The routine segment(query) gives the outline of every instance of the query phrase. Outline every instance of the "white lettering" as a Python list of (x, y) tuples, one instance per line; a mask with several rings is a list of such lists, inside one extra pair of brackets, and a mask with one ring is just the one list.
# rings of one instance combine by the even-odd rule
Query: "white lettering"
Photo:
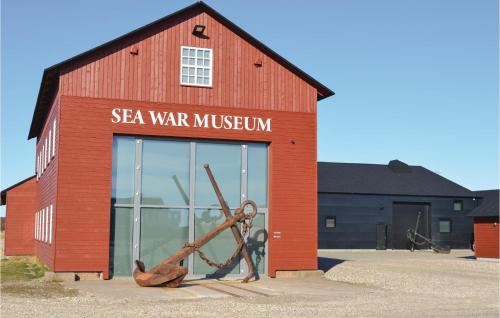
[(121, 121), (121, 117), (120, 115), (121, 109), (117, 108), (113, 108), (112, 110), (112, 114), (113, 118), (111, 119), (112, 123), (119, 123)]
[(141, 111), (139, 110), (138, 110), (135, 115), (134, 119), (134, 123), (137, 123), (138, 120), (141, 125), (145, 123), (144, 122)]
[(161, 125), (164, 125), (165, 119), (166, 115), (167, 117), (167, 112), (163, 112), (162, 116), (159, 112), (151, 111), (149, 111), (151, 119), (151, 121), (155, 126), (158, 122), (160, 126)]
[(199, 127), (208, 128), (208, 114), (205, 114), (202, 120), (199, 114), (195, 113), (194, 115), (195, 115), (194, 127)]
[(187, 121), (188, 115), (185, 113), (178, 113), (178, 122), (179, 126), (190, 127)]
[(270, 118), (266, 119), (265, 124), (262, 119), (263, 118), (257, 118), (258, 122), (257, 127), (257, 131), (266, 131), (271, 132), (271, 120)]

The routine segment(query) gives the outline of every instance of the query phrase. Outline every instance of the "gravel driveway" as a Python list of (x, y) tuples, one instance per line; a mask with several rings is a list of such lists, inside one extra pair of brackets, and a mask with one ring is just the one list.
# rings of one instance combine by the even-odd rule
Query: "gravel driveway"
[[(412, 254), (408, 252), (320, 251), (320, 266), (332, 267), (323, 278), (295, 279), (264, 279), (244, 286), (260, 293), (257, 294), (237, 292), (241, 284), (231, 287), (222, 282), (214, 282), (211, 289), (206, 288), (203, 295), (195, 292), (202, 288), (199, 282), (191, 282), (183, 288), (176, 290), (138, 288), (132, 282), (104, 281), (71, 283), (68, 287), (80, 289), (77, 297), (60, 297), (52, 298), (34, 297), (30, 298), (2, 295), (2, 317), (173, 317), (233, 317), (237, 316), (277, 317), (498, 317), (498, 263), (485, 263), (469, 259), (471, 252), (458, 252), (445, 256), (422, 252)], [(234, 295), (217, 293), (216, 290), (233, 288)], [(173, 299), (170, 295), (181, 293), (187, 296), (182, 299)]]

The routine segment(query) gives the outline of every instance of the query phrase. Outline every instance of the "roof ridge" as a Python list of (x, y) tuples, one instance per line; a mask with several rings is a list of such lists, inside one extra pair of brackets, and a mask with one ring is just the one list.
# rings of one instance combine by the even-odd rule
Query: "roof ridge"
[(330, 89), (289, 61), (218, 12), (203, 1), (199, 1), (167, 15), (143, 26), (128, 32), (120, 36), (44, 69), (37, 99), (28, 136), (28, 140), (37, 136), (47, 116), (49, 105), (53, 97), (56, 88), (53, 82), (59, 80), (60, 68), (84, 58), (117, 43), (155, 26), (159, 24), (175, 18), (192, 10), (201, 9), (212, 17), (261, 51), (275, 61), (295, 74), (310, 85), (317, 89), (317, 101), (336, 94)]

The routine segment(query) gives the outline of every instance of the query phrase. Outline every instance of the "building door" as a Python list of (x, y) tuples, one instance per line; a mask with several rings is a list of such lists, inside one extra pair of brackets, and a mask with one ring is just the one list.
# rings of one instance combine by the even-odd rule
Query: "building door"
[[(267, 235), (266, 228), (268, 209), (267, 179), (268, 155), (267, 145), (262, 143), (241, 143), (175, 139), (141, 138), (122, 136), (115, 136), (113, 143), (113, 168), (110, 252), (110, 270), (112, 275), (121, 276), (131, 275), (133, 268), (133, 260), (140, 259), (145, 263), (146, 269), (153, 267), (182, 247), (187, 241), (191, 242), (210, 231), (225, 220), (223, 213), (212, 186), (203, 167), (205, 163), (209, 164), (224, 197), (232, 212), (247, 198), (255, 201), (259, 208), (247, 240), (248, 248), (256, 267), (261, 274), (266, 273), (266, 257)], [(227, 275), (244, 276), (247, 270), (241, 260), (236, 261), (227, 268), (220, 270), (210, 267), (196, 255), (192, 255), (182, 263), (188, 268), (190, 277), (214, 277)], [(232, 254), (237, 243), (228, 229), (201, 249), (207, 257), (217, 262), (223, 262)]]
[[(410, 246), (410, 242), (407, 237), (407, 233), (408, 229), (415, 229), (418, 215), (421, 211), (421, 216), (417, 232), (425, 237), (430, 238), (430, 204), (408, 203), (393, 203), (392, 242), (393, 249), (408, 249)], [(415, 246), (416, 249), (429, 249), (428, 243), (420, 246)], [(420, 242), (423, 240), (418, 240), (416, 241)]]

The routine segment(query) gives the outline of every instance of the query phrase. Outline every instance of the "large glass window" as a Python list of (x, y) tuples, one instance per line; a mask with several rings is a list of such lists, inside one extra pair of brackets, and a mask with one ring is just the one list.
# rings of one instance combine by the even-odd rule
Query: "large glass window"
[[(210, 181), (204, 168), (204, 164), (209, 164), (219, 187), (232, 213), (247, 198), (256, 201), (259, 208), (248, 237), (248, 248), (255, 266), (262, 275), (266, 270), (266, 243), (268, 238), (266, 228), (268, 192), (268, 157), (266, 144), (150, 138), (115, 136), (113, 144), (111, 231), (110, 244), (110, 266), (111, 274), (117, 276), (131, 275), (133, 267), (133, 260), (138, 259), (143, 261), (147, 270), (172, 255), (186, 243), (194, 241), (212, 230), (226, 220)], [(183, 261), (191, 277), (204, 276), (243, 275), (240, 257), (227, 268), (220, 270), (209, 266), (194, 253)], [(223, 262), (231, 256), (237, 245), (230, 228), (202, 247), (201, 251), (209, 258), (217, 262)]]
[(123, 204), (132, 204), (134, 199), (134, 180), (135, 148), (135, 139), (131, 137), (121, 137), (119, 138), (114, 138), (113, 143), (113, 156), (112, 179), (112, 186), (111, 197), (112, 203)]
[(133, 225), (133, 208), (112, 208), (111, 213), (110, 254), (111, 276), (127, 276), (132, 274), (132, 263)]
[(148, 205), (189, 206), (189, 168), (190, 146), (189, 142), (172, 141), (164, 140), (143, 140), (142, 159), (142, 204)]
[[(145, 263), (146, 268), (150, 268), (158, 264), (179, 250), (188, 240), (188, 209), (173, 209), (151, 208), (141, 208), (141, 226), (140, 249), (140, 259)], [(183, 265), (187, 266), (186, 260)]]
[[(218, 263), (223, 262), (231, 256), (237, 245), (231, 230), (228, 229), (220, 234), (210, 241), (200, 249), (208, 258)], [(197, 239), (209, 232), (226, 220), (222, 210), (216, 209), (195, 209), (195, 239)], [(234, 262), (225, 268), (219, 269), (210, 266), (196, 255), (194, 259), (194, 274), (213, 275), (238, 274), (240, 269), (239, 262), (239, 258)]]
[(196, 152), (196, 186), (195, 199), (197, 207), (205, 207), (220, 206), (219, 202), (204, 168), (204, 164), (208, 163), (212, 172), (225, 199), (227, 204), (231, 207), (239, 207), (241, 200), (241, 145), (235, 144), (211, 143), (203, 143), (197, 143)]
[(268, 154), (266, 144), (259, 144), (256, 143), (248, 145), (248, 198), (256, 202), (259, 207), (263, 208), (267, 207), (268, 169), (268, 162), (267, 158)]

